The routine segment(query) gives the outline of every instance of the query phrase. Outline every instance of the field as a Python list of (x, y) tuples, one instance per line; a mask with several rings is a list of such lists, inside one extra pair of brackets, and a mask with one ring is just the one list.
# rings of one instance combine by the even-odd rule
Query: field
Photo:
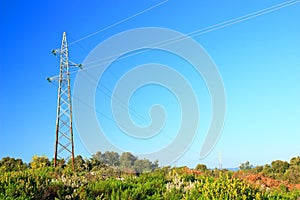
[[(55, 168), (51, 166), (52, 163), (45, 157), (39, 157), (35, 156), (32, 161), (28, 164), (23, 163), (21, 159), (7, 158), (3, 158), (0, 163), (0, 199), (108, 199), (246, 199), (263, 199), (300, 199), (299, 169), (300, 165), (300, 157), (292, 158), (285, 171), (280, 173), (281, 167), (285, 166), (285, 162), (281, 161), (275, 161), (268, 165), (256, 167), (249, 166), (249, 163), (242, 164), (239, 171), (235, 172), (223, 169), (207, 169), (205, 165), (201, 164), (197, 165), (195, 169), (190, 169), (186, 167), (165, 167), (159, 168), (151, 163), (153, 168), (149, 171), (138, 171), (133, 168), (123, 169), (120, 164), (115, 166), (110, 166), (94, 159), (88, 159), (82, 160), (76, 157), (75, 168), (76, 172), (73, 171), (70, 163), (65, 164), (61, 161), (61, 165)], [(276, 173), (274, 166), (278, 168)], [(292, 175), (292, 170), (296, 170)], [(271, 170), (270, 174), (267, 170)], [(290, 178), (287, 174), (291, 174)]]

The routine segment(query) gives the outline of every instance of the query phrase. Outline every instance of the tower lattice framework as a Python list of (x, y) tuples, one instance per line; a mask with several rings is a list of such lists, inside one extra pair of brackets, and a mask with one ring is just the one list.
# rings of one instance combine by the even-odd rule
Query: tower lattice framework
[(58, 159), (63, 159), (67, 160), (71, 159), (73, 170), (74, 168), (74, 142), (73, 138), (72, 115), (71, 91), (70, 80), (69, 66), (68, 53), (68, 48), (66, 36), (66, 31), (63, 34), (62, 42), (60, 50), (55, 50), (54, 54), (59, 53), (60, 55), (60, 73), (58, 79), (58, 100), (57, 107), (56, 130), (55, 148), (54, 155), (54, 166), (57, 166)]

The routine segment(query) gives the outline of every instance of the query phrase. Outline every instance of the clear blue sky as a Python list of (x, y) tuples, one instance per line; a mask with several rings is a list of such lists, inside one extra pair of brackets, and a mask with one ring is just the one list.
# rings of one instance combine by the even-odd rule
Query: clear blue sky
[[(218, 166), (218, 154), (222, 155), (223, 167), (234, 167), (248, 160), (255, 165), (265, 164), (277, 159), (288, 160), (292, 157), (300, 155), (300, 23), (300, 2), (279, 10), (192, 38), (204, 47), (216, 64), (222, 77), (226, 93), (226, 117), (222, 135), (214, 149), (204, 160), (199, 160), (198, 154), (204, 138), (203, 132), (207, 127), (210, 119), (209, 102), (209, 94), (203, 94), (203, 100), (199, 100), (203, 111), (203, 127), (200, 123), (200, 130), (189, 150), (175, 164), (193, 167), (198, 163), (204, 163), (211, 167)], [(51, 50), (60, 46), (62, 34), (66, 30), (69, 43), (79, 39), (137, 13), (160, 2), (161, 1), (119, 1), (103, 0), (101, 1), (46, 1), (1, 1), (0, 70), (0, 157), (9, 156), (23, 159), (28, 162), (34, 154), (45, 155), (52, 158), (54, 149), (57, 88), (46, 81), (46, 77), (58, 74), (59, 60), (51, 54)], [(164, 4), (107, 30), (72, 45), (69, 50), (71, 60), (79, 63), (83, 61), (91, 50), (104, 40), (122, 31), (142, 27), (162, 27), (176, 30), (184, 34), (284, 2), (279, 0), (265, 1), (200, 1), (194, 0), (188, 1), (170, 0)], [(138, 113), (144, 114), (151, 104), (155, 103), (155, 96), (142, 104), (140, 97), (146, 94), (136, 92), (131, 103)], [(152, 87), (151, 94), (165, 95), (162, 104), (166, 101), (175, 102), (166, 106), (175, 113), (178, 106), (167, 91)], [(75, 130), (75, 153), (90, 157), (89, 153), (80, 140)], [(176, 128), (178, 121), (175, 114), (169, 123)], [(191, 74), (188, 78), (192, 85), (198, 83)], [(100, 110), (105, 104), (97, 101), (96, 105)], [(110, 81), (106, 87), (113, 88), (114, 81)], [(112, 68), (114, 74), (122, 73), (116, 68)], [(114, 141), (118, 144), (118, 137), (111, 136)], [(166, 55), (165, 62), (172, 64)], [(122, 140), (121, 144), (126, 146), (126, 140)], [(147, 62), (152, 61), (139, 56)], [(96, 97), (102, 99), (101, 93)], [(160, 52), (151, 52), (155, 55)]]

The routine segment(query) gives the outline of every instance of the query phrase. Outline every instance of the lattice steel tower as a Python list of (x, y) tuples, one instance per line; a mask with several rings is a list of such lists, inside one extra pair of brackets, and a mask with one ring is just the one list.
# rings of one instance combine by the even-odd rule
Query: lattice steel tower
[[(57, 107), (56, 130), (56, 134), (54, 156), (54, 166), (57, 166), (58, 159), (63, 159), (67, 160), (71, 159), (73, 170), (74, 168), (74, 142), (73, 138), (72, 115), (71, 91), (70, 82), (70, 77), (69, 66), (70, 66), (68, 58), (68, 48), (66, 36), (66, 32), (64, 31), (62, 41), (61, 48), (57, 50), (52, 50), (53, 55), (60, 54), (60, 73), (58, 77), (58, 100)], [(52, 81), (52, 78), (48, 78), (49, 81)]]

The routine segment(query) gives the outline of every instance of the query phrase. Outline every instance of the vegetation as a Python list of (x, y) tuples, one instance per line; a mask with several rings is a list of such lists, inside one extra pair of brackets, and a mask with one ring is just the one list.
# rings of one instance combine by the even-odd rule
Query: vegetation
[[(70, 162), (66, 163), (61, 159), (57, 168), (52, 167), (54, 163), (45, 157), (34, 156), (29, 164), (25, 164), (22, 160), (7, 157), (0, 160), (0, 199), (117, 199), (210, 199), (255, 199), (259, 200), (274, 199), (294, 199), (296, 200), (300, 198), (299, 176), (300, 157), (292, 158), (288, 165), (284, 162), (275, 161), (268, 165), (261, 167), (249, 167), (251, 164), (242, 165), (241, 170), (237, 172), (215, 169), (208, 169), (204, 164), (198, 164), (195, 169), (190, 169), (186, 167), (174, 168), (168, 167), (158, 168), (157, 162), (153, 163), (146, 159), (139, 159), (128, 152), (121, 155), (121, 156), (114, 152), (97, 152), (91, 159), (84, 159), (80, 156), (75, 157), (75, 164), (76, 172), (72, 171)], [(253, 176), (259, 176), (261, 181), (265, 179), (269, 181), (272, 180), (279, 183), (275, 186), (262, 183), (258, 184), (252, 181)]]
[(241, 164), (239, 168), (243, 171), (252, 174), (250, 173), (256, 174), (260, 174), (264, 176), (278, 180), (286, 181), (290, 183), (294, 183), (295, 184), (300, 183), (300, 156), (292, 158), (289, 162), (278, 160), (271, 162), (271, 165), (267, 164), (263, 166), (259, 166), (253, 167), (248, 161), (244, 163)]

